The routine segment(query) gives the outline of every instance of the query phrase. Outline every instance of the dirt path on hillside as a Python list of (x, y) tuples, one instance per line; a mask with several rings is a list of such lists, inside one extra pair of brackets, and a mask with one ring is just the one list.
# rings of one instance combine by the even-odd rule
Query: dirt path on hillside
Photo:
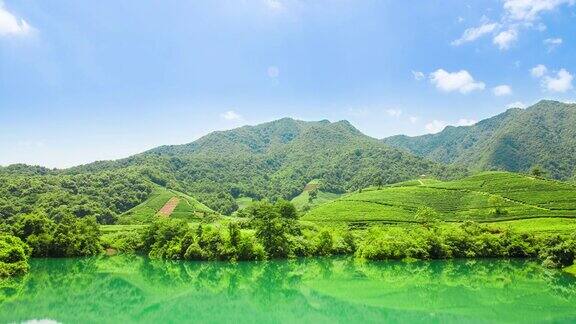
[(159, 210), (158, 215), (162, 217), (169, 217), (177, 206), (180, 200), (178, 197), (173, 197)]

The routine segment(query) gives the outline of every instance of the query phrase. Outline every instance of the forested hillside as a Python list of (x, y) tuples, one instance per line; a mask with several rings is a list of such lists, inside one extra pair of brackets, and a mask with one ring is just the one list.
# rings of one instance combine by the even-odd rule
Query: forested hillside
[(564, 180), (569, 179), (574, 175), (576, 163), (576, 105), (544, 100), (526, 109), (510, 109), (504, 113), (471, 126), (457, 127), (448, 127), (440, 133), (415, 137), (397, 136), (384, 139), (383, 142), (392, 146), (405, 149), (410, 152), (443, 163), (451, 163), (468, 166), (473, 170), (502, 170), (524, 172), (539, 165), (551, 177)]
[(459, 177), (467, 172), (462, 168), (447, 167), (390, 147), (361, 133), (346, 121), (332, 123), (328, 121), (306, 122), (286, 118), (257, 126), (247, 126), (232, 130), (212, 133), (190, 144), (160, 147), (122, 160), (97, 162), (64, 170), (53, 170), (37, 166), (17, 165), (0, 168), (0, 202), (2, 218), (39, 210), (53, 216), (63, 210), (79, 217), (98, 215), (100, 223), (113, 223), (118, 216), (147, 199), (152, 191), (152, 183), (193, 196), (217, 212), (229, 214), (238, 208), (236, 199), (240, 197), (275, 200), (279, 198), (291, 199), (301, 193), (305, 185), (313, 179), (321, 179), (325, 191), (339, 193), (372, 185), (398, 182), (424, 174), (445, 178)]
[[(138, 173), (125, 170), (120, 171), (79, 174), (75, 175), (59, 174), (42, 175), (25, 173), (26, 174), (0, 172), (0, 221), (8, 219), (16, 215), (35, 213), (45, 214), (53, 219), (58, 219), (68, 215), (84, 218), (94, 216), (101, 223), (105, 224), (114, 223), (119, 215), (144, 201), (152, 191), (152, 184)], [(20, 171), (26, 169), (20, 167)]]
[(453, 178), (466, 174), (465, 168), (447, 167), (390, 147), (363, 134), (346, 121), (332, 123), (328, 121), (306, 122), (286, 118), (256, 126), (247, 126), (232, 130), (212, 133), (190, 144), (160, 147), (127, 159), (110, 162), (100, 162), (67, 170), (66, 173), (81, 173), (124, 168), (129, 166), (138, 168), (156, 183), (193, 195), (213, 209), (223, 213), (230, 213), (237, 208), (235, 198), (243, 196), (259, 199), (293, 198), (299, 194), (307, 183), (314, 179), (321, 179), (324, 190), (337, 193), (361, 188), (371, 185), (392, 183), (409, 179), (425, 174), (443, 178)]

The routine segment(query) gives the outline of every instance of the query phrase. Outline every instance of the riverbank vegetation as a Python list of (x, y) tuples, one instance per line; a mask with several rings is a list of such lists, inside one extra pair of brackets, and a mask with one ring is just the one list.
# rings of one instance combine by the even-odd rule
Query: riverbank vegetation
[(471, 258), (525, 258), (540, 259), (545, 266), (558, 268), (572, 265), (576, 257), (576, 234), (538, 234), (518, 231), (506, 226), (490, 225), (467, 221), (459, 223), (447, 223), (427, 216), (424, 210), (418, 214), (424, 220), (415, 224), (393, 225), (376, 225), (365, 228), (352, 228), (345, 226), (321, 226), (313, 223), (300, 221), (296, 208), (289, 202), (281, 200), (273, 204), (266, 202), (256, 202), (242, 212), (242, 218), (231, 218), (215, 223), (189, 223), (183, 219), (159, 217), (149, 225), (128, 225), (101, 235), (96, 219), (92, 217), (81, 219), (68, 215), (53, 219), (41, 214), (30, 214), (17, 217), (12, 224), (3, 226), (12, 236), (3, 236), (4, 241), (0, 261), (4, 276), (26, 272), (28, 257), (65, 257), (101, 255), (105, 250), (109, 253), (140, 254), (159, 259), (240, 261), (338, 255), (349, 255), (364, 260), (396, 260)]
[[(219, 215), (190, 196), (151, 184), (151, 192), (143, 202), (115, 217), (117, 225), (100, 225), (98, 217), (90, 212), (79, 216), (75, 205), (64, 205), (57, 208), (36, 208), (28, 213), (21, 213), (5, 218), (0, 227), (23, 252), (6, 252), (4, 264), (11, 263), (10, 273), (23, 273), (28, 257), (70, 257), (120, 253), (145, 255), (155, 259), (243, 261), (337, 255), (348, 255), (364, 260), (396, 260), (470, 258), (529, 258), (541, 260), (544, 265), (558, 268), (572, 265), (576, 255), (576, 220), (569, 215), (576, 209), (576, 189), (570, 184), (503, 172), (488, 172), (448, 183), (426, 178), (395, 184), (372, 187), (318, 204), (308, 211), (285, 200), (251, 202), (232, 216)], [(316, 186), (311, 186), (305, 190), (309, 203), (314, 201)], [(46, 192), (31, 198), (42, 206)], [(20, 255), (13, 258), (6, 255)]]

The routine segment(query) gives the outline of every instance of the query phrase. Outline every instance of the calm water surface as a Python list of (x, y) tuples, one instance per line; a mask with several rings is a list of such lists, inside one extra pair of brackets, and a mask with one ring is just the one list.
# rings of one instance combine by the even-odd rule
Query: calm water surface
[(5, 281), (0, 284), (0, 323), (24, 322), (31, 320), (49, 320), (65, 323), (132, 323), (225, 322), (229, 323), (298, 322), (320, 323), (425, 322), (576, 322), (576, 279), (560, 272), (547, 270), (531, 261), (444, 261), (409, 263), (393, 262), (359, 263), (349, 259), (314, 259), (255, 263), (177, 262), (154, 261), (141, 257), (116, 256), (108, 258), (56, 260), (32, 260), (31, 274), (17, 280)]

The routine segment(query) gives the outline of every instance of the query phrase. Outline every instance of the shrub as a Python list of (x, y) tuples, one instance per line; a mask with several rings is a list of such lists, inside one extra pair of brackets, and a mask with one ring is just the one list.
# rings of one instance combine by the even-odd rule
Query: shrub
[(100, 243), (100, 233), (99, 226), (95, 217), (78, 218), (66, 213), (58, 214), (57, 221), (54, 221), (43, 214), (34, 214), (18, 216), (15, 221), (13, 233), (32, 248), (32, 256), (37, 257), (69, 257), (98, 255), (102, 250)]
[(327, 230), (322, 230), (318, 235), (316, 238), (315, 247), (315, 253), (316, 255), (325, 256), (331, 255), (333, 251), (333, 238), (331, 233)]
[(545, 240), (543, 244), (543, 247), (540, 253), (540, 258), (544, 260), (544, 265), (550, 267), (564, 267), (572, 265), (576, 259), (576, 234), (573, 234), (571, 237), (565, 238), (558, 236), (551, 237)]
[(0, 235), (0, 278), (24, 274), (28, 271), (29, 267), (28, 263), (28, 259), (30, 255), (30, 249), (22, 240), (17, 237), (9, 235)]

